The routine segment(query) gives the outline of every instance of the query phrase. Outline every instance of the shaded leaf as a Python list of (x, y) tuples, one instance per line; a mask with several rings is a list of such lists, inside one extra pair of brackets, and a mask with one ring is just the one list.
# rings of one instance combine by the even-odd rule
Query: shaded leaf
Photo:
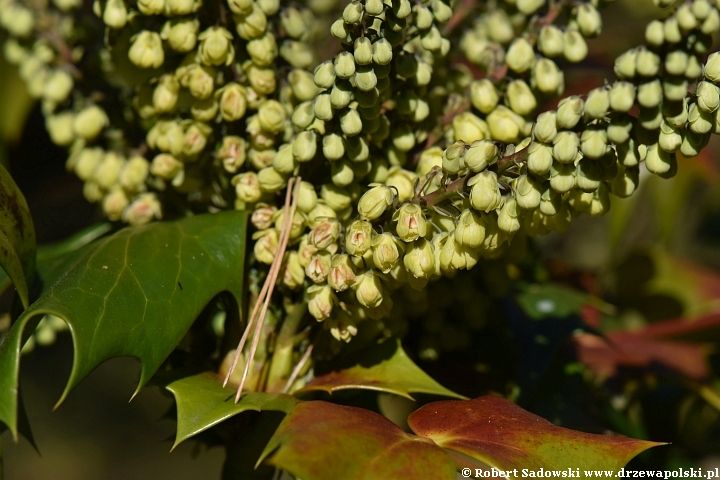
[(564, 318), (574, 314), (578, 314), (583, 306), (590, 301), (592, 297), (586, 293), (556, 284), (548, 283), (543, 284), (534, 284), (523, 287), (516, 297), (517, 301), (529, 317), (538, 320), (546, 318)]
[(56, 315), (68, 322), (76, 351), (70, 377), (59, 403), (87, 374), (104, 361), (117, 356), (133, 356), (141, 361), (141, 373), (138, 390), (143, 386), (184, 336), (195, 319), (209, 301), (223, 291), (229, 291), (240, 305), (242, 290), (246, 219), (244, 212), (224, 212), (190, 217), (174, 222), (165, 222), (126, 228), (72, 253), (77, 259), (14, 324), (0, 347), (0, 419), (17, 435), (17, 397), (20, 351), (27, 326), (33, 328), (44, 313)]
[(501, 470), (522, 469), (537, 470), (541, 468), (553, 470), (576, 468), (617, 471), (636, 455), (658, 443), (615, 436), (588, 434), (556, 426), (542, 418), (526, 411), (504, 398), (492, 396), (486, 396), (467, 401), (444, 401), (428, 404), (410, 415), (408, 422), (412, 430), (419, 435), (431, 439), (440, 446), (459, 452), (487, 465)]
[(455, 465), (447, 454), (431, 442), (406, 433), (389, 420), (371, 411), (355, 407), (343, 406), (320, 401), (301, 402), (282, 422), (266, 447), (261, 459), (273, 453), (268, 462), (305, 480), (363, 480), (404, 479), (455, 480)]
[(414, 363), (406, 354), (399, 341), (388, 341), (356, 353), (343, 362), (350, 366), (317, 376), (298, 392), (320, 390), (332, 393), (339, 390), (350, 389), (362, 389), (382, 391), (406, 397), (412, 399), (410, 393), (424, 393), (459, 398), (464, 398), (439, 384)]
[(657, 339), (640, 335), (635, 335), (630, 332), (609, 332), (606, 339), (592, 334), (580, 334), (573, 339), (579, 360), (601, 377), (610, 377), (615, 375), (619, 366), (628, 367), (645, 368), (657, 363), (676, 371), (692, 379), (699, 380), (707, 378), (709, 371), (707, 356), (711, 351), (706, 347), (698, 344)]
[[(40, 285), (34, 285), (33, 291), (36, 295), (38, 290), (42, 292), (44, 286), (46, 288), (65, 272), (66, 266), (72, 265), (76, 258), (69, 255), (84, 246), (108, 233), (113, 228), (111, 223), (100, 223), (89, 227), (61, 241), (50, 244), (38, 246), (36, 257), (36, 282), (39, 277)], [(0, 268), (0, 294), (10, 283), (9, 276)]]
[(237, 404), (234, 402), (236, 387), (231, 385), (226, 388), (222, 388), (222, 382), (218, 376), (210, 372), (206, 372), (177, 380), (167, 385), (166, 389), (173, 393), (177, 406), (177, 434), (173, 448), (183, 441), (225, 420), (245, 411), (263, 411), (268, 410), (288, 413), (299, 402), (293, 396), (273, 393), (255, 392), (245, 393)]
[(5, 167), (0, 164), (0, 265), (14, 285), (25, 308), (30, 305), (30, 288), (35, 270), (36, 243), (34, 226), (26, 200)]

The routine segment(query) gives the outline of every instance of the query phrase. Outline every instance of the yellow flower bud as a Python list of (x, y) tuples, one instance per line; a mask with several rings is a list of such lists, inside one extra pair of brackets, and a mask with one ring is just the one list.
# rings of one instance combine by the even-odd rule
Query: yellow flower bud
[(312, 245), (321, 250), (326, 249), (332, 244), (335, 244), (342, 233), (342, 227), (340, 223), (337, 219), (324, 217), (314, 219), (317, 222), (308, 235), (308, 242)]
[(612, 110), (620, 112), (627, 112), (634, 106), (636, 92), (635, 87), (632, 83), (625, 81), (616, 81), (613, 85), (609, 93), (609, 105)]
[(164, 13), (165, 9), (165, 0), (137, 0), (137, 6), (140, 11), (143, 15), (158, 15)]
[(575, 127), (581, 118), (584, 110), (584, 103), (580, 97), (576, 96), (571, 96), (561, 100), (558, 105), (557, 115), (556, 119), (558, 127), (566, 129), (571, 129)]
[(588, 47), (586, 42), (581, 33), (573, 29), (567, 29), (563, 35), (563, 55), (566, 60), (572, 63), (577, 63), (582, 61), (588, 56)]
[(379, 218), (384, 213), (387, 208), (393, 204), (395, 198), (392, 189), (385, 185), (371, 184), (371, 188), (361, 197), (358, 203), (358, 212), (363, 219), (372, 220)]
[(545, 215), (550, 216), (554, 216), (559, 212), (562, 205), (562, 195), (557, 192), (551, 188), (546, 187), (541, 195), (541, 199), (539, 207), (539, 211)]
[(163, 65), (165, 58), (161, 39), (159, 34), (155, 32), (144, 30), (137, 34), (131, 39), (132, 44), (128, 52), (128, 57), (133, 64), (140, 68), (158, 68)]
[(176, 73), (181, 85), (189, 89), (192, 96), (199, 99), (205, 99), (209, 97), (213, 94), (214, 88), (215, 70), (205, 65), (192, 64), (185, 67), (181, 67)]
[(328, 319), (332, 312), (334, 303), (337, 303), (337, 299), (329, 286), (314, 285), (307, 289), (308, 301), (308, 310), (310, 313), (316, 320), (321, 321)]
[(172, 180), (183, 171), (184, 167), (183, 163), (178, 160), (171, 155), (163, 153), (156, 156), (153, 160), (150, 167), (150, 172), (155, 176), (167, 180)]
[(545, 176), (549, 172), (553, 162), (553, 150), (551, 146), (542, 144), (537, 142), (532, 142), (528, 147), (528, 152), (527, 169), (532, 173), (539, 176)]
[(375, 64), (380, 65), (388, 65), (392, 60), (393, 56), (392, 49), (392, 45), (384, 37), (375, 41), (372, 45), (373, 50), (372, 53), (372, 59)]
[[(521, 117), (508, 108), (503, 106), (499, 106), (487, 116), (487, 125), (489, 129), (490, 136), (495, 140), (505, 143), (515, 143), (519, 138), (525, 122)], [(470, 142), (486, 138), (484, 137), (470, 139), (464, 138), (463, 139)]]
[(355, 72), (355, 62), (354, 58), (352, 54), (348, 52), (342, 52), (337, 54), (333, 62), (335, 74), (340, 78), (347, 79), (354, 76)]
[(281, 276), (283, 284), (292, 290), (296, 290), (303, 286), (305, 277), (305, 271), (303, 266), (301, 265), (298, 252), (294, 251), (288, 251), (284, 259)]
[(271, 66), (278, 54), (278, 49), (275, 37), (271, 32), (267, 32), (263, 35), (247, 42), (246, 47), (247, 52), (255, 65), (262, 67)]
[(419, 238), (418, 240), (409, 244), (406, 253), (403, 258), (403, 263), (408, 272), (412, 274), (415, 278), (427, 278), (434, 273), (435, 267), (435, 255), (432, 243), (423, 238)]
[(576, 184), (575, 171), (575, 167), (572, 163), (568, 164), (559, 163), (555, 162), (550, 169), (550, 185), (552, 189), (559, 193), (564, 193), (573, 189)]
[(593, 119), (601, 119), (606, 115), (610, 105), (609, 91), (605, 87), (602, 87), (591, 90), (585, 103), (585, 112), (586, 118)]
[(629, 167), (619, 166), (619, 173), (611, 183), (611, 190), (613, 194), (621, 198), (626, 198), (633, 194), (636, 190), (639, 184), (639, 167)]
[(262, 129), (269, 132), (278, 133), (284, 130), (286, 118), (286, 113), (284, 107), (278, 102), (274, 100), (268, 100), (262, 103), (258, 111), (258, 116), (260, 123)]
[(417, 238), (426, 236), (427, 230), (427, 223), (420, 206), (415, 204), (405, 203), (398, 210), (392, 218), (397, 221), (396, 231), (399, 238), (405, 242), (414, 242)]
[[(535, 52), (532, 46), (527, 39), (521, 37), (515, 39), (511, 44), (508, 49), (505, 59), (507, 66), (512, 70), (519, 73), (523, 73), (530, 70), (535, 59)], [(477, 80), (472, 83), (479, 83)]]
[(288, 74), (288, 80), (291, 86), (293, 94), (298, 101), (303, 102), (311, 100), (319, 93), (319, 89), (316, 86), (313, 79), (313, 75), (304, 70), (294, 69)]
[(43, 99), (57, 103), (62, 103), (68, 98), (74, 86), (74, 81), (71, 75), (64, 70), (60, 69), (55, 69), (47, 78), (43, 86)]
[(195, 100), (191, 106), (191, 113), (194, 120), (201, 122), (210, 122), (216, 119), (219, 108), (218, 102), (211, 98), (207, 99), (201, 100)]
[(70, 110), (56, 115), (46, 116), (45, 125), (51, 139), (57, 146), (68, 146), (75, 140), (75, 134), (73, 126), (74, 122), (74, 115)]
[(614, 71), (618, 79), (633, 79), (637, 73), (636, 69), (639, 52), (638, 47), (625, 52), (616, 58), (614, 65)]
[(153, 92), (153, 106), (158, 113), (164, 113), (171, 112), (175, 107), (178, 101), (180, 86), (174, 75), (163, 75), (160, 78)]
[(578, 6), (575, 12), (577, 25), (582, 35), (589, 38), (597, 36), (601, 33), (602, 27), (602, 19), (597, 9), (592, 5), (588, 3), (583, 3)]
[[(247, 13), (243, 12), (235, 16), (236, 31), (240, 37), (245, 40), (249, 40), (260, 36), (266, 31), (267, 25), (267, 16), (256, 2), (251, 2), (250, 11)], [(238, 2), (238, 0), (231, 0), (231, 4), (234, 2)]]
[(92, 140), (98, 136), (109, 123), (109, 119), (103, 109), (95, 105), (91, 105), (78, 112), (74, 119), (73, 128), (76, 135), (87, 140)]
[(198, 20), (194, 18), (181, 18), (169, 20), (165, 23), (160, 34), (161, 38), (167, 41), (170, 48), (178, 52), (190, 52), (195, 48), (198, 38), (198, 32), (200, 24)]
[(109, 220), (114, 221), (120, 220), (125, 209), (129, 204), (129, 200), (121, 187), (115, 187), (103, 197), (102, 203), (103, 213), (107, 216)]
[(336, 212), (344, 210), (350, 206), (352, 199), (347, 190), (342, 187), (332, 184), (324, 184), (321, 188), (321, 197), (330, 208)]
[(637, 52), (636, 69), (636, 73), (642, 76), (649, 77), (653, 77), (658, 74), (660, 67), (660, 56), (644, 47), (640, 47)]
[[(273, 220), (276, 216), (277, 210), (278, 210), (275, 206), (258, 203), (255, 208), (251, 216), (251, 222), (256, 229), (261, 230), (265, 230), (269, 228), (273, 225)], [(303, 278), (304, 276), (304, 270), (303, 272)]]
[(85, 148), (75, 155), (78, 155), (74, 161), (74, 172), (80, 179), (86, 182), (90, 180), (93, 176), (95, 171), (103, 158), (104, 153), (102, 149), (98, 148)]
[(344, 187), (349, 185), (354, 181), (355, 175), (352, 163), (347, 158), (333, 162), (331, 165), (331, 180), (335, 186)]
[(317, 67), (315, 68), (314, 75), (314, 81), (317, 87), (326, 89), (331, 88), (334, 84), (336, 76), (334, 67), (333, 62), (328, 60), (322, 63)]
[(668, 152), (674, 152), (680, 149), (683, 141), (683, 137), (680, 131), (663, 121), (660, 128), (660, 134), (658, 138), (658, 144), (661, 149)]
[(698, 83), (696, 90), (698, 108), (703, 111), (711, 113), (717, 110), (720, 103), (720, 90), (714, 84), (704, 81)]
[(120, 173), (119, 182), (122, 187), (128, 191), (142, 191), (145, 187), (145, 182), (148, 176), (150, 168), (149, 162), (143, 157), (135, 155), (131, 157), (125, 165)]
[(557, 26), (550, 24), (542, 27), (537, 41), (538, 50), (547, 57), (556, 57), (562, 55), (564, 50), (564, 43), (563, 32)]
[(338, 292), (346, 290), (355, 284), (356, 278), (356, 274), (352, 263), (347, 254), (332, 255), (330, 272), (328, 276), (328, 283), (334, 290)]
[(584, 156), (593, 159), (599, 159), (608, 151), (607, 140), (607, 131), (602, 127), (593, 125), (584, 130), (581, 136), (581, 149)]
[(659, 20), (652, 20), (647, 26), (645, 32), (645, 39), (648, 44), (656, 47), (660, 47), (665, 43), (664, 29), (663, 22)]
[(170, 16), (174, 16), (187, 15), (196, 12), (202, 4), (202, 0), (165, 0), (165, 11), (166, 15)]
[(499, 95), (493, 83), (487, 79), (473, 81), (470, 86), (470, 95), (472, 105), (482, 113), (488, 114), (494, 110), (498, 103), (499, 99)]
[(617, 144), (628, 142), (634, 124), (633, 119), (630, 115), (619, 115), (612, 118), (611, 122), (607, 128), (607, 137), (609, 142)]
[(246, 203), (254, 203), (261, 199), (262, 193), (259, 182), (258, 175), (254, 172), (245, 172), (233, 177), (231, 183), (235, 186), (237, 198)]
[(255, 259), (260, 262), (269, 265), (274, 262), (277, 251), (279, 240), (278, 232), (274, 229), (267, 229), (269, 230), (260, 231), (255, 233), (252, 238), (256, 241), (254, 247), (254, 251)]
[(307, 16), (305, 14), (304, 16), (305, 10), (301, 11), (298, 7), (292, 6), (283, 10), (280, 14), (281, 25), (288, 36), (294, 39), (302, 39), (306, 38), (310, 27), (306, 21)]
[(146, 193), (138, 196), (124, 211), (122, 216), (122, 220), (133, 225), (140, 225), (148, 223), (154, 219), (162, 217), (161, 206), (155, 194), (151, 193)]
[(293, 156), (300, 162), (306, 162), (313, 159), (315, 156), (317, 148), (317, 136), (315, 132), (309, 131), (300, 132), (293, 142)]
[(305, 269), (306, 276), (312, 280), (315, 284), (325, 283), (329, 274), (331, 265), (331, 254), (328, 252), (317, 252), (311, 257), (310, 261)]
[(370, 250), (372, 237), (372, 226), (369, 222), (362, 220), (357, 220), (350, 225), (347, 230), (345, 239), (347, 252), (351, 255), (358, 256), (362, 256)]
[(244, 139), (238, 136), (227, 136), (223, 138), (221, 146), (217, 153), (217, 157), (222, 163), (225, 170), (230, 173), (234, 173), (245, 163), (246, 157), (246, 144)]
[(473, 249), (477, 249), (483, 244), (485, 236), (485, 222), (481, 216), (469, 210), (464, 210), (458, 219), (456, 227), (454, 231), (454, 238), (456, 242), (465, 247)]
[(350, 108), (341, 113), (339, 117), (341, 129), (344, 134), (349, 136), (356, 135), (362, 130), (363, 123), (359, 114), (356, 109)]
[(514, 187), (516, 194), (517, 203), (519, 207), (528, 210), (536, 209), (540, 204), (540, 199), (542, 192), (541, 187), (533, 177), (526, 175), (520, 175), (515, 181)]
[(380, 306), (383, 302), (384, 298), (383, 288), (378, 276), (374, 274), (372, 270), (369, 270), (364, 273), (357, 276), (356, 286), (355, 287), (356, 297), (359, 303), (366, 307), (371, 308)]
[(561, 94), (564, 89), (564, 75), (555, 62), (546, 58), (540, 58), (534, 65), (532, 69), (532, 86), (541, 92), (549, 94)]
[(192, 122), (187, 127), (184, 134), (182, 153), (188, 157), (194, 157), (200, 154), (205, 149), (208, 139), (212, 132), (212, 128), (207, 125), (200, 122)]
[(697, 103), (693, 103), (689, 105), (688, 114), (688, 124), (691, 131), (698, 134), (704, 134), (710, 132), (713, 128), (714, 122), (713, 115), (699, 108)]
[(127, 8), (123, 0), (107, 0), (103, 14), (103, 22), (109, 27), (113, 29), (122, 29), (127, 24), (128, 16)]
[[(203, 64), (211, 66), (230, 65), (234, 59), (235, 51), (232, 43), (233, 37), (231, 33), (223, 27), (213, 26), (200, 33), (197, 40), (200, 40), (197, 56), (198, 60)], [(251, 40), (246, 47), (248, 52), (255, 61), (252, 51), (250, 46), (258, 40)]]
[(508, 83), (506, 90), (506, 101), (508, 106), (516, 113), (523, 116), (531, 114), (537, 107), (537, 101), (530, 88), (524, 80), (515, 80)]
[(316, 206), (318, 202), (317, 194), (313, 185), (309, 182), (303, 181), (301, 183), (300, 190), (298, 195), (298, 199), (297, 206), (298, 210), (304, 213), (308, 213), (313, 210)]
[(553, 142), (553, 157), (559, 162), (567, 164), (574, 162), (577, 156), (580, 145), (580, 140), (575, 132), (567, 131), (560, 131), (556, 136)]
[(497, 176), (494, 172), (486, 170), (472, 177), (468, 181), (468, 186), (472, 187), (470, 195), (470, 203), (475, 210), (488, 212), (497, 208), (501, 205), (502, 199), (499, 190)]
[(656, 79), (651, 81), (640, 84), (637, 93), (637, 100), (639, 105), (646, 108), (650, 108), (658, 106), (662, 102), (663, 96), (662, 89), (662, 85), (659, 79)]
[(658, 175), (673, 175), (677, 168), (676, 156), (674, 152), (667, 152), (659, 148), (659, 144), (654, 144), (647, 147), (647, 152), (645, 162), (647, 170)]

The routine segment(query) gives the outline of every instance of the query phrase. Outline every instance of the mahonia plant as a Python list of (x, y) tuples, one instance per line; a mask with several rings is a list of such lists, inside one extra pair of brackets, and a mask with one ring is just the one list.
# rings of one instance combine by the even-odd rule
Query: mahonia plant
[[(712, 35), (720, 29), (720, 0), (655, 0), (667, 17), (647, 24), (644, 43), (618, 56), (614, 68), (616, 79), (586, 93), (563, 98), (564, 74), (557, 61), (580, 63), (589, 54), (586, 39), (601, 35), (603, 0), (488, 0), (454, 5), (441, 0), (313, 0), (303, 3), (274, 0), (94, 0), (92, 17), (81, 9), (82, 0), (0, 0), (0, 24), (8, 33), (3, 53), (17, 68), (31, 96), (40, 100), (52, 142), (68, 148), (67, 168), (84, 181), (84, 197), (100, 204), (107, 218), (140, 225), (167, 216), (235, 209), (250, 213), (256, 305), (233, 362), (229, 355), (222, 369), (229, 377), (240, 357), (254, 358), (270, 301), (293, 297), (342, 344), (356, 336), (360, 323), (376, 322), (378, 331), (393, 335), (393, 292), (410, 289), (422, 291), (429, 283), (485, 261), (524, 251), (529, 237), (565, 231), (577, 215), (603, 215), (610, 208), (610, 195), (629, 197), (638, 187), (641, 169), (665, 178), (675, 175), (678, 155), (694, 157), (720, 129), (720, 53), (711, 53)], [(559, 97), (558, 109), (540, 112), (540, 106)]]

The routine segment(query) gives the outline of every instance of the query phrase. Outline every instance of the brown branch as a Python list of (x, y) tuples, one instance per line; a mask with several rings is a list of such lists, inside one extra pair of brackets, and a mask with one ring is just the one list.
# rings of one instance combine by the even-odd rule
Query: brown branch
[(443, 36), (447, 37), (466, 19), (468, 14), (477, 6), (476, 0), (462, 0), (462, 1), (458, 8), (454, 13), (443, 29)]

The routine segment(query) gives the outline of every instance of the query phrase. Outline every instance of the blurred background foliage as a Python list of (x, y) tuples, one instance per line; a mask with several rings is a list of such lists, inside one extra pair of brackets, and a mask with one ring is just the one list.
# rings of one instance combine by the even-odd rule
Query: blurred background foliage
[[(720, 185), (720, 144), (715, 137), (699, 158), (681, 160), (678, 175), (670, 181), (647, 175), (641, 181), (640, 191), (627, 200), (614, 198), (611, 212), (603, 218), (579, 218), (564, 236), (551, 235), (537, 240), (526, 259), (510, 266), (491, 263), (434, 288), (431, 310), (418, 315), (405, 341), (423, 368), (448, 387), (471, 397), (495, 391), (509, 396), (525, 408), (563, 426), (597, 432), (609, 431), (673, 444), (641, 454), (631, 465), (635, 468), (720, 467)], [(65, 333), (50, 347), (38, 348), (24, 358), (20, 384), (41, 457), (26, 439), (13, 446), (7, 433), (3, 434), (6, 479), (219, 479), (226, 453), (207, 435), (202, 443), (187, 442), (168, 455), (174, 433), (171, 399), (152, 386), (128, 404), (140, 368), (133, 359), (116, 359), (102, 366), (80, 385), (57, 412), (50, 413), (70, 370), (72, 345)], [(64, 153), (49, 141), (38, 106), (31, 102), (14, 70), (0, 59), (0, 161), (8, 167), (27, 198), (41, 244), (56, 241), (100, 220), (99, 212), (82, 198), (82, 182), (64, 171)], [(591, 53), (588, 62), (566, 69), (567, 95), (589, 91), (611, 77), (612, 58), (643, 39), (642, 24), (659, 13), (649, 0), (620, 0), (604, 13), (606, 20), (602, 37), (589, 42)], [(417, 408), (404, 400), (381, 395), (376, 408), (403, 423), (403, 412)], [(9, 311), (10, 291), (0, 297), (0, 312)], [(10, 323), (9, 314), (0, 315), (0, 331)], [(358, 395), (357, 403), (367, 402), (367, 394)]]

